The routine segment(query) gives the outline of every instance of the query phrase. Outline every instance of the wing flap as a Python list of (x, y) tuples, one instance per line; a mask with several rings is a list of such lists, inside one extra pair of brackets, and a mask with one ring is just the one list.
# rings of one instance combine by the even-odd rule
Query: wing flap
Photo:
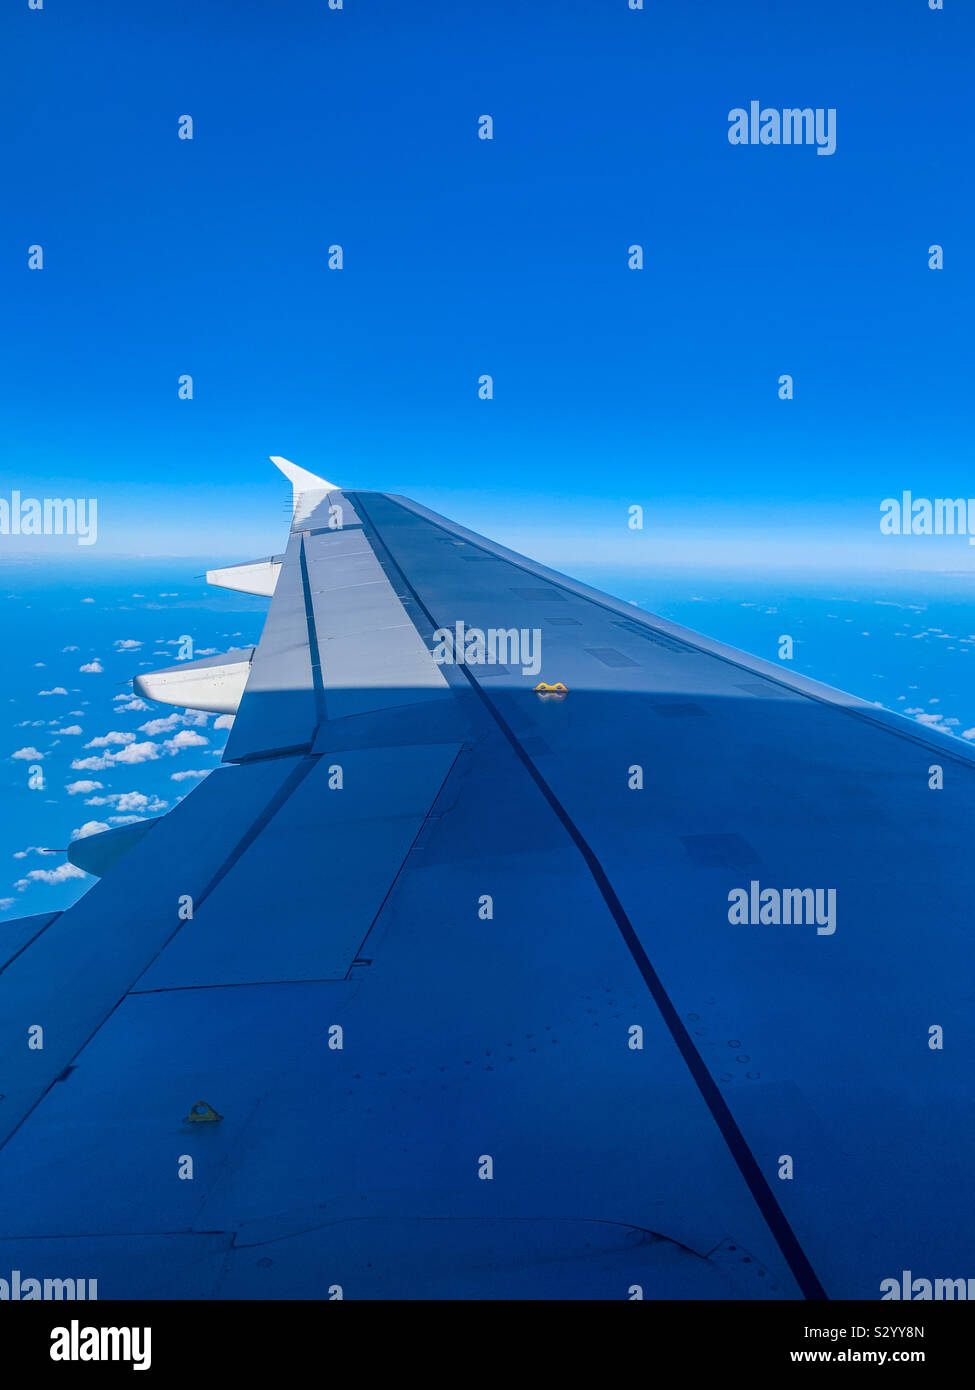
[(137, 990), (345, 978), (458, 753), (460, 744), (355, 750), (330, 758), (313, 759), (307, 775), (208, 897), (191, 929), (180, 931), (138, 983)]

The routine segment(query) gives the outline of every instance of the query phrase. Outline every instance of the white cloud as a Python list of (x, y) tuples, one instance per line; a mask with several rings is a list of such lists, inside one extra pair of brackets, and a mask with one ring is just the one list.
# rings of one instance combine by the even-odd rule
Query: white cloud
[(154, 795), (148, 795), (140, 792), (120, 793), (116, 805), (116, 811), (123, 812), (143, 811), (153, 814), (157, 814), (165, 809), (168, 803)]
[(95, 601), (92, 597), (87, 597), (83, 599), (82, 598), (81, 602), (86, 603), (94, 603)]
[(172, 738), (164, 741), (163, 746), (170, 753), (175, 754), (184, 749), (192, 747), (208, 746), (209, 740), (193, 730), (183, 729)]
[(55, 855), (57, 851), (45, 847), (35, 846), (28, 846), (25, 850), (14, 852), (13, 857), (17, 859), (23, 859), (34, 853), (44, 856), (49, 855)]
[(188, 727), (201, 727), (206, 728), (209, 714), (201, 711), (188, 711), (184, 713), (173, 713), (168, 716), (156, 718), (139, 727), (139, 731), (152, 736), (183, 726)]
[(179, 782), (192, 778), (203, 778), (209, 775), (212, 769), (204, 770), (184, 770), (171, 774), (171, 780)]
[(21, 891), (32, 882), (43, 882), (49, 884), (61, 883), (69, 879), (82, 878), (86, 876), (84, 872), (71, 863), (66, 862), (52, 870), (32, 870), (25, 877), (15, 883), (14, 887)]
[[(119, 742), (125, 739), (125, 745), (116, 752), (107, 752), (103, 755), (73, 760), (71, 769), (97, 771), (120, 765), (134, 765), (158, 759), (163, 753), (173, 757), (185, 749), (207, 746), (209, 740), (194, 730), (183, 729), (160, 745), (150, 741), (134, 742), (134, 736), (115, 733), (93, 741), (87, 747), (106, 747), (109, 742)], [(27, 757), (26, 749), (20, 756)]]
[(150, 742), (130, 743), (115, 754), (110, 752), (100, 756), (74, 760), (70, 766), (75, 770), (104, 770), (120, 763), (131, 765), (153, 760), (160, 756), (159, 746)]
[(40, 696), (68, 695), (67, 689), (63, 687), (58, 686), (48, 690), (42, 690), (37, 693)]
[(15, 899), (11, 897), (6, 897), (1, 899), (0, 900), (0, 910), (7, 910), (14, 904)]
[(79, 648), (75, 645), (70, 645), (62, 648), (62, 653), (67, 653), (77, 651)]
[(117, 711), (121, 712), (142, 711), (147, 711), (150, 707), (146, 702), (137, 697), (127, 694), (122, 694), (114, 697), (116, 701), (121, 702), (117, 704)]
[(78, 780), (66, 785), (66, 790), (69, 795), (86, 794), (102, 789), (104, 784), (98, 781), (90, 780)]
[(55, 727), (54, 732), (66, 736), (78, 736), (84, 733), (80, 725), (72, 725), (59, 729)]
[(44, 755), (32, 746), (27, 746), (16, 751), (10, 755), (14, 759), (28, 760), (29, 761), (43, 759)]
[(87, 743), (85, 748), (106, 747), (112, 745), (125, 745), (135, 742), (137, 736), (130, 732), (111, 731), (104, 736), (97, 737)]
[(151, 742), (145, 741), (130, 744), (116, 754), (109, 755), (114, 763), (136, 764), (159, 758), (159, 746)]
[(151, 736), (155, 736), (161, 733), (170, 731), (182, 724), (182, 716), (175, 713), (168, 716), (154, 719), (147, 722), (139, 727), (139, 731)]
[(140, 648), (143, 644), (142, 642), (134, 639), (117, 639), (114, 644), (117, 650), (121, 651), (126, 650), (134, 650)]
[(110, 828), (108, 824), (103, 822), (93, 820), (85, 823), (80, 827), (72, 831), (70, 837), (72, 841), (89, 837), (96, 834), (102, 833)]
[(214, 729), (225, 729), (230, 730), (234, 725), (235, 715), (225, 714), (217, 717), (214, 724)]
[(103, 673), (103, 668), (99, 659), (95, 658), (92, 662), (83, 664), (79, 667), (79, 671), (83, 673)]
[(152, 815), (160, 814), (168, 807), (168, 803), (155, 795), (135, 791), (126, 793), (110, 793), (103, 796), (94, 796), (86, 799), (86, 805), (111, 806), (119, 812), (142, 812)]

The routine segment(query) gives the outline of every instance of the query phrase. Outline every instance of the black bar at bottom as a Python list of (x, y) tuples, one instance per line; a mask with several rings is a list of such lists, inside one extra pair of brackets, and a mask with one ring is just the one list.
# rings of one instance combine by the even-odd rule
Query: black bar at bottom
[[(303, 1379), (301, 1371), (340, 1372), (345, 1382), (353, 1378), (356, 1360), (372, 1381), (387, 1355), (401, 1377), (410, 1371), (466, 1377), (472, 1361), (482, 1376), (495, 1356), (507, 1376), (531, 1345), (546, 1359), (545, 1381), (552, 1383), (551, 1359), (562, 1360), (579, 1376), (578, 1354), (589, 1352), (621, 1373), (620, 1353), (637, 1352), (645, 1368), (672, 1366), (688, 1373), (766, 1370), (786, 1373), (794, 1366), (880, 1365), (888, 1368), (962, 1370), (969, 1366), (975, 1318), (965, 1302), (891, 1301), (810, 1303), (652, 1302), (612, 1310), (608, 1304), (363, 1302), (0, 1302), (0, 1341), (5, 1366), (16, 1365), (18, 1385), (49, 1368), (65, 1382), (86, 1371), (148, 1374), (167, 1379), (199, 1372), (210, 1383), (229, 1374), (274, 1376), (284, 1386)], [(345, 1333), (378, 1333), (379, 1341), (344, 1340)], [(517, 1343), (506, 1336), (509, 1327), (519, 1335)]]

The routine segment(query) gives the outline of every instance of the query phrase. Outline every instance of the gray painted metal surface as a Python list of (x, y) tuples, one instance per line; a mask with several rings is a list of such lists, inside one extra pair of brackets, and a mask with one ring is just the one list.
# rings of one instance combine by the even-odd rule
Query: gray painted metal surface
[[(460, 749), (455, 745), (356, 750), (342, 755), (340, 763), (325, 758), (310, 760), (310, 771), (211, 893), (191, 924), (187, 924), (137, 984), (141, 990), (345, 977)], [(288, 912), (281, 912), (282, 899), (287, 899)]]
[(310, 746), (318, 719), (311, 654), (309, 646), (300, 534), (294, 534), (290, 539), (270, 607), (261, 641), (255, 652), (245, 690), (225, 752), (226, 761), (278, 751)]

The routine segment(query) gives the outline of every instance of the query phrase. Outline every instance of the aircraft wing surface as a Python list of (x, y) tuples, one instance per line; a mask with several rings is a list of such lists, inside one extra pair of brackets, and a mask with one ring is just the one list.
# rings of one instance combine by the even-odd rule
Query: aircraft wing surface
[(521, 557), (397, 495), (348, 491), (277, 459), (294, 486), (294, 521), (284, 553), (212, 573), (211, 582), (271, 596), (258, 647), (136, 679), (152, 698), (237, 712), (222, 764), (164, 817), (73, 851), (102, 876), (70, 910), (0, 927), (0, 1265), (26, 1277), (97, 1279), (99, 1298), (879, 1298), (884, 1278), (975, 1276), (969, 1176), (975, 1163), (971, 1075), (975, 1025), (970, 853), (975, 767), (967, 745), (664, 621)]

